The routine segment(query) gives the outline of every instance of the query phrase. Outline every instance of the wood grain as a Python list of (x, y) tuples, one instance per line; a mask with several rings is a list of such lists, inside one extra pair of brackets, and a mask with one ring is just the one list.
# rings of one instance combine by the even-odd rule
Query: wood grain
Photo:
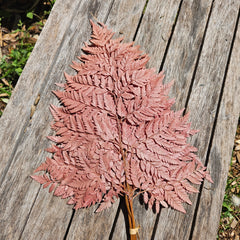
[(108, 240), (110, 235), (114, 220), (116, 216), (116, 213), (118, 209), (119, 201), (116, 201), (112, 207), (104, 211), (99, 213), (95, 213), (94, 210), (97, 207), (95, 206), (88, 209), (83, 209), (76, 211), (75, 216), (74, 214), (73, 220), (70, 226), (69, 232), (66, 239), (87, 239), (91, 240), (95, 239)]
[[(106, 21), (107, 26), (115, 32), (116, 32), (115, 37), (124, 36), (124, 41), (128, 42), (132, 40), (142, 13), (145, 4), (145, 0), (137, 1), (133, 0), (123, 1), (117, 0), (119, 1), (114, 1)], [(82, 210), (79, 210), (79, 213), (75, 214), (68, 234), (67, 239), (76, 239), (76, 236), (81, 236), (82, 239), (108, 239), (112, 226), (108, 223), (113, 222), (118, 206), (116, 202), (111, 208), (111, 210), (106, 212), (101, 213), (102, 220), (99, 216), (99, 214), (94, 215), (92, 212), (84, 212), (89, 214), (93, 217), (91, 219), (87, 216), (83, 217)], [(120, 220), (117, 222), (121, 224), (115, 228), (112, 234), (114, 239), (119, 239), (119, 234), (125, 237), (126, 233), (124, 219), (122, 219), (120, 213)], [(81, 228), (78, 228), (79, 224), (83, 225), (86, 218), (89, 226), (93, 226), (96, 231), (90, 232), (89, 231), (83, 232)], [(90, 208), (89, 211), (93, 211)]]
[(133, 39), (135, 33), (142, 14), (146, 1), (147, 0), (140, 0), (136, 1), (132, 0), (126, 1), (122, 1), (116, 0), (113, 4), (110, 12), (106, 21), (106, 25), (111, 29), (114, 29), (115, 34), (114, 37), (124, 37), (124, 42), (131, 42)]
[[(157, 71), (163, 58), (165, 49), (166, 49), (169, 37), (170, 37), (172, 28), (175, 22), (176, 15), (179, 7), (179, 1), (172, 0), (170, 1), (149, 1), (147, 5), (140, 25), (136, 36), (135, 43), (141, 46), (141, 50), (150, 55), (149, 67), (155, 67)], [(141, 228), (139, 232), (141, 239), (150, 239), (151, 237), (154, 226), (156, 219), (156, 215), (150, 210), (146, 211), (145, 206), (140, 204), (140, 203), (137, 197), (133, 202), (134, 206), (134, 211), (137, 225), (140, 225)], [(126, 239), (126, 233), (127, 231), (125, 227), (125, 220), (123, 212), (121, 211), (118, 218), (114, 234), (112, 239)], [(160, 31), (164, 37), (165, 41), (160, 35)]]
[(224, 187), (226, 184), (228, 173), (227, 169), (229, 168), (236, 130), (237, 125), (240, 112), (240, 100), (239, 98), (240, 88), (240, 25), (238, 21), (237, 33), (232, 51), (231, 59), (229, 67), (227, 71), (226, 82), (225, 80), (223, 95), (221, 100), (220, 107), (215, 129), (209, 157), (208, 169), (211, 173), (214, 183), (215, 184), (210, 184), (206, 181), (204, 183), (196, 218), (196, 224), (194, 224), (192, 238), (197, 240), (199, 235), (203, 239), (216, 239), (219, 223), (221, 211), (221, 207), (224, 196)]
[(149, 1), (146, 8), (143, 18), (135, 39), (136, 44), (140, 45), (142, 50), (150, 56), (150, 60), (148, 64), (149, 67), (154, 68), (158, 71), (164, 55), (172, 30), (177, 18), (177, 16), (181, 1), (172, 0), (168, 1), (164, 1), (162, 0), (158, 1)]
[[(178, 19), (177, 23), (169, 49), (167, 57), (164, 66), (167, 69), (166, 74), (167, 81), (170, 81), (174, 76), (180, 78), (177, 78), (175, 85), (178, 85), (177, 90), (172, 96), (176, 96), (182, 100), (177, 102), (175, 107), (179, 109), (183, 108), (187, 98), (187, 94), (200, 48), (200, 44), (203, 37), (205, 27), (211, 4), (211, 1), (198, 2), (200, 1), (184, 1)], [(142, 36), (148, 36), (148, 34), (155, 34), (156, 26), (161, 25), (162, 32), (169, 32), (173, 25), (175, 18), (172, 18), (172, 22), (168, 19), (170, 14), (173, 14), (173, 10), (177, 13), (177, 8), (179, 3), (175, 2), (175, 8), (168, 8), (169, 4), (173, 7), (174, 2), (171, 3), (167, 2), (163, 2), (157, 6), (157, 2), (149, 2), (146, 9), (147, 19), (151, 16), (151, 21), (155, 23), (151, 25), (151, 28), (147, 28), (144, 24), (150, 23), (144, 17), (138, 33)], [(135, 198), (134, 204), (136, 220), (141, 227), (140, 233), (141, 239), (150, 239), (153, 233), (153, 229), (155, 224), (157, 215), (150, 210), (146, 210), (144, 206), (140, 205), (139, 200)], [(163, 54), (158, 55), (159, 52), (164, 53), (167, 45), (167, 40), (163, 45), (162, 38), (157, 38), (153, 41), (150, 44), (147, 37), (138, 37), (137, 34), (136, 43), (138, 45), (141, 40), (141, 48), (145, 50), (151, 46), (153, 54), (152, 59), (158, 61), (158, 69), (163, 59)], [(121, 213), (118, 220), (116, 229), (120, 229), (124, 221), (124, 215)], [(160, 10), (160, 12), (164, 12), (166, 20), (159, 18), (159, 12), (152, 9), (161, 8), (165, 8)], [(182, 60), (182, 52), (185, 52), (185, 61)], [(117, 236), (125, 236), (118, 230)], [(196, 8), (200, 13), (196, 14)], [(160, 22), (164, 20), (164, 24)], [(192, 47), (189, 49), (189, 44)], [(196, 24), (197, 21), (200, 25)]]
[[(72, 16), (71, 20), (64, 31), (64, 37), (60, 34), (61, 40), (56, 39), (63, 23), (46, 25), (45, 34), (53, 32), (56, 36), (51, 41), (53, 43), (46, 43), (46, 38), (40, 38), (40, 44), (42, 50), (46, 44), (57, 44), (56, 52), (53, 57), (49, 60), (45, 75), (39, 71), (39, 76), (35, 80), (34, 66), (39, 65), (38, 67), (45, 64), (46, 59), (39, 53), (37, 64), (31, 63), (31, 58), (24, 71), (23, 76), (29, 77), (20, 79), (15, 96), (11, 101), (15, 101), (15, 98), (26, 96), (21, 102), (22, 111), (15, 109), (16, 106), (10, 105), (7, 115), (10, 119), (0, 119), (4, 121), (12, 122), (11, 117), (15, 110), (19, 117), (11, 127), (23, 134), (12, 143), (9, 139), (5, 147), (4, 152), (12, 152), (12, 163), (9, 167), (5, 178), (3, 179), (0, 191), (1, 200), (0, 205), (1, 219), (0, 226), (2, 239), (18, 239), (21, 235), (23, 239), (31, 238), (42, 239), (50, 239), (57, 235), (60, 239), (64, 236), (72, 213), (66, 205), (64, 200), (60, 201), (55, 197), (41, 189), (38, 196), (39, 184), (35, 183), (29, 176), (38, 165), (45, 160), (46, 155), (45, 148), (49, 146), (49, 142), (45, 137), (51, 133), (49, 122), (53, 121), (48, 109), (50, 103), (56, 104), (57, 101), (51, 92), (54, 88), (54, 83), (64, 81), (63, 72), (65, 70), (71, 73), (69, 65), (75, 54), (79, 55), (84, 41), (88, 39), (91, 32), (91, 28), (89, 22), (90, 12), (97, 15), (101, 21), (107, 16), (112, 1), (108, 0), (101, 4), (96, 1), (83, 1), (79, 4), (69, 4), (73, 1), (65, 2), (64, 6), (57, 2), (54, 12), (58, 12), (62, 16), (61, 12), (66, 12), (66, 19)], [(28, 112), (28, 108), (24, 104), (33, 93), (34, 89), (37, 95), (40, 91), (41, 97), (35, 113), (29, 122), (29, 116), (23, 115)], [(49, 19), (50, 23), (57, 16), (51, 15)], [(37, 81), (33, 85), (33, 90), (31, 87), (31, 81)], [(55, 209), (48, 209), (48, 206), (55, 206)], [(7, 128), (6, 134), (11, 134)], [(52, 230), (45, 232), (44, 228)], [(45, 234), (43, 238), (39, 233)], [(69, 5), (73, 8), (65, 8)], [(52, 213), (59, 212), (59, 215)], [(17, 128), (22, 128), (20, 132)], [(15, 144), (17, 148), (12, 148)], [(35, 99), (32, 102), (33, 105)]]
[(170, 92), (170, 96), (174, 98), (176, 102), (174, 108), (178, 110), (184, 108), (187, 100), (189, 90), (192, 80), (197, 63), (199, 55), (201, 51), (201, 45), (203, 41), (204, 33), (209, 15), (212, 1), (210, 0), (184, 0), (182, 3), (175, 29), (167, 53), (166, 58), (163, 65), (163, 70), (165, 71), (166, 77), (165, 81), (168, 82), (174, 79), (174, 84)]
[[(65, 2), (57, 1), (51, 12), (51, 14), (39, 38), (20, 78), (12, 96), (1, 118), (0, 131), (0, 143), (1, 141), (0, 150), (1, 154), (0, 169), (1, 182), (2, 184), (2, 179), (6, 174), (14, 156), (16, 149), (21, 141), (21, 138), (24, 134), (24, 130), (28, 125), (30, 116), (31, 108), (36, 98), (48, 80), (48, 75), (52, 65), (54, 63), (60, 49), (61, 45), (71, 21), (71, 17), (68, 15), (71, 11), (75, 16), (75, 11), (79, 8), (79, 3), (77, 2), (70, 3), (70, 1)], [(44, 52), (44, 54), (40, 54)]]
[[(141, 239), (215, 239), (226, 180), (231, 151), (239, 110), (239, 72), (240, 40), (239, 25), (231, 56), (230, 52), (240, 3), (236, 1), (222, 0), (214, 1), (211, 13), (212, 0), (189, 0), (177, 1), (149, 0), (139, 28), (137, 29), (146, 0), (134, 1), (109, 0), (103, 1), (87, 1), (57, 0), (30, 58), (21, 76), (11, 99), (0, 121), (0, 150), (1, 154), (0, 169), (0, 239), (80, 239), (127, 239), (124, 215), (117, 201), (110, 209), (99, 214), (94, 214), (94, 208), (78, 210), (72, 215), (72, 206), (66, 205), (66, 201), (49, 194), (28, 176), (44, 161), (47, 154), (44, 150), (50, 144), (46, 136), (51, 135), (50, 124), (52, 118), (48, 109), (49, 103), (57, 104), (57, 100), (50, 91), (56, 89), (55, 82), (64, 82), (63, 72), (74, 73), (69, 64), (80, 55), (83, 43), (89, 39), (91, 32), (89, 18), (96, 18), (115, 31), (117, 36), (124, 35), (125, 42), (132, 41), (136, 33), (136, 44), (140, 44), (142, 50), (151, 56), (149, 66), (158, 69), (161, 65), (166, 72), (166, 82), (175, 77), (176, 81), (170, 95), (177, 98), (176, 109), (183, 108), (187, 103), (187, 111), (191, 110), (191, 119), (194, 128), (200, 129), (200, 133), (191, 139), (191, 143), (200, 149), (198, 154), (205, 164), (209, 152), (209, 168), (215, 184), (204, 183), (201, 195), (192, 195), (193, 206), (185, 206), (187, 211), (186, 215), (170, 209), (162, 209), (159, 215), (154, 214), (139, 203), (138, 199), (134, 199), (134, 210), (137, 223), (141, 226), (140, 233)], [(33, 105), (36, 109), (30, 120), (31, 109)], [(40, 94), (40, 100), (38, 104), (33, 104)], [(232, 59), (228, 67), (228, 56)], [(196, 214), (196, 225), (192, 225)], [(197, 198), (201, 198), (197, 207)], [(228, 68), (225, 82), (224, 75)], [(205, 32), (209, 16), (209, 24)], [(69, 233), (65, 234), (69, 226)]]
[[(191, 139), (191, 143), (199, 149), (198, 154), (201, 160), (205, 163), (209, 144), (214, 122), (216, 115), (216, 110), (218, 103), (224, 78), (224, 73), (227, 66), (228, 54), (229, 53), (239, 6), (239, 2), (235, 1), (218, 1), (214, 3), (212, 12), (204, 41), (203, 47), (197, 69), (192, 90), (189, 101), (187, 110), (191, 112), (190, 118), (193, 128), (200, 129), (200, 132)], [(186, 215), (167, 209), (162, 210), (156, 234), (159, 239), (188, 239), (190, 235), (192, 223), (198, 195), (196, 194), (191, 196), (192, 206), (185, 206), (187, 213)], [(200, 235), (197, 239), (202, 239)], [(224, 191), (225, 186), (222, 186), (223, 190)]]

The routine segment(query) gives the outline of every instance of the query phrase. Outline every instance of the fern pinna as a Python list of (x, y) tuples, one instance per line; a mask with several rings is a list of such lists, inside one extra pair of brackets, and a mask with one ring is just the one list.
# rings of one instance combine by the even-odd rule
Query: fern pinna
[[(139, 194), (143, 194), (144, 201), (150, 209), (154, 206), (157, 213), (161, 205), (165, 207), (169, 206), (184, 213), (183, 202), (191, 203), (187, 193), (198, 192), (190, 183), (200, 184), (204, 177), (212, 181), (204, 166), (195, 154), (196, 148), (187, 143), (187, 138), (197, 132), (191, 130), (188, 115), (182, 116), (182, 111), (174, 112), (170, 109), (175, 101), (167, 96), (173, 82), (163, 86), (163, 72), (156, 74), (154, 70), (145, 68), (149, 57), (141, 52), (133, 43), (122, 43), (122, 38), (112, 39), (114, 33), (101, 23), (97, 24), (92, 23), (92, 33), (90, 44), (86, 44), (83, 49), (86, 54), (80, 57), (81, 63), (73, 62), (72, 67), (77, 71), (77, 75), (73, 76), (65, 74), (66, 80), (63, 91), (53, 91), (61, 103), (61, 107), (51, 106), (51, 110), (54, 120), (52, 127), (57, 134), (48, 138), (57, 144), (47, 150), (54, 154), (34, 171), (47, 171), (43, 176), (35, 175), (31, 177), (42, 184), (44, 188), (50, 186), (49, 192), (54, 191), (54, 195), (69, 199), (68, 204), (74, 204), (75, 209), (91, 206), (96, 203), (101, 203), (97, 211), (110, 207), (119, 195), (124, 195), (130, 219), (130, 228), (134, 229), (135, 225), (132, 207), (132, 199)], [(132, 235), (137, 235), (135, 231)]]

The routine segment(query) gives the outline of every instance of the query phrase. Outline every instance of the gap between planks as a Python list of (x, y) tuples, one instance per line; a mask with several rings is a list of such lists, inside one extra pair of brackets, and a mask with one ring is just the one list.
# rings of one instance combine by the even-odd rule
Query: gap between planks
[[(236, 35), (237, 33), (240, 15), (240, 8), (238, 11), (238, 15), (237, 17), (235, 26), (232, 40), (226, 66), (224, 74), (223, 81), (217, 106), (217, 108), (212, 130), (209, 142), (209, 146), (207, 151), (206, 160), (205, 166), (207, 167), (209, 162), (209, 157), (211, 153), (213, 142), (214, 137), (216, 137), (215, 134), (215, 130), (217, 126), (218, 118), (223, 97), (224, 89), (226, 81), (227, 75), (229, 68), (229, 66), (231, 59), (233, 47), (236, 39)], [(197, 219), (198, 211), (200, 204), (200, 202), (204, 185), (205, 184), (201, 184), (198, 195), (197, 202), (196, 206), (192, 223), (191, 230), (189, 237), (189, 240), (191, 240), (193, 236), (195, 226)]]

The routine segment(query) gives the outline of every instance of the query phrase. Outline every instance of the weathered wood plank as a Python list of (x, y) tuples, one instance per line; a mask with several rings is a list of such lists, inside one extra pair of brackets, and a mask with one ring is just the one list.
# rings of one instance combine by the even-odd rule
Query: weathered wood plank
[(179, 110), (185, 107), (188, 95), (189, 90), (192, 80), (196, 66), (199, 55), (201, 50), (201, 46), (210, 11), (212, 0), (184, 0), (182, 3), (181, 8), (173, 35), (168, 50), (165, 61), (163, 65), (163, 69), (166, 75), (166, 81), (168, 82), (174, 79), (175, 81), (173, 86), (170, 92), (170, 96), (174, 98), (176, 102), (174, 107)]
[[(208, 147), (216, 113), (216, 110), (224, 77), (224, 72), (226, 67), (232, 39), (239, 6), (239, 2), (235, 1), (215, 1), (214, 4), (205, 39), (198, 66), (193, 86), (188, 105), (188, 109), (191, 113), (191, 117), (190, 119), (193, 123), (193, 128), (200, 129), (200, 133), (194, 136), (191, 141), (193, 145), (199, 148), (198, 155), (205, 164)], [(191, 199), (193, 203), (192, 206), (185, 206), (187, 213), (186, 215), (167, 209), (162, 209), (156, 234), (159, 239), (189, 239), (195, 209), (198, 195), (192, 195)], [(202, 237), (198, 235), (198, 239), (202, 239)], [(222, 186), (223, 190), (226, 186)]]
[[(27, 225), (23, 233), (23, 238), (29, 234), (33, 231), (33, 226), (30, 226), (32, 225), (28, 223), (31, 223), (33, 219), (40, 219), (39, 222), (42, 225), (48, 224), (47, 223), (50, 218), (52, 218), (52, 212), (41, 213), (40, 214), (39, 209), (42, 209), (44, 205), (50, 205), (49, 200), (46, 200), (44, 196), (44, 191), (40, 191), (39, 196), (36, 201), (36, 206), (39, 206), (36, 208), (34, 207), (29, 218)], [(35, 232), (37, 237), (41, 236), (42, 238), (42, 235), (37, 232), (35, 228), (34, 231)], [(83, 215), (80, 215), (80, 219), (85, 219)], [(44, 108), (39, 106), (38, 111), (38, 112), (41, 111), (41, 108)], [(35, 226), (37, 226), (36, 221), (34, 222)], [(79, 221), (76, 221), (77, 224), (79, 224)], [(144, 3), (144, 1), (142, 5), (143, 7)], [(139, 13), (139, 19), (140, 17), (141, 13), (140, 15)], [(53, 201), (51, 198), (51, 202)], [(112, 211), (114, 212), (114, 208)], [(52, 202), (51, 205), (53, 205)], [(128, 20), (130, 19), (125, 19)], [(96, 220), (91, 220), (94, 221)], [(62, 205), (61, 206), (62, 208)], [(68, 210), (69, 212), (69, 209)], [(108, 220), (109, 222), (109, 219)], [(80, 221), (81, 223), (81, 220)]]
[(144, 15), (136, 37), (135, 42), (140, 45), (145, 52), (149, 54), (150, 60), (148, 66), (156, 68), (157, 72), (164, 56), (164, 53), (174, 25), (176, 21), (178, 12), (180, 5), (180, 1), (173, 0), (167, 1), (159, 0), (161, 1), (155, 1), (157, 0), (152, 1), (150, 0), (147, 5), (146, 10)]
[[(39, 185), (28, 177), (38, 165), (44, 161), (46, 154), (44, 150), (49, 144), (45, 136), (49, 135), (51, 130), (49, 124), (52, 118), (48, 110), (49, 103), (58, 103), (51, 91), (54, 87), (54, 83), (64, 81), (63, 71), (73, 72), (68, 66), (75, 54), (79, 55), (84, 41), (90, 37), (91, 29), (89, 22), (90, 12), (95, 15), (101, 20), (105, 19), (111, 6), (112, 1), (110, 0), (101, 4), (97, 1), (66, 2), (62, 5), (57, 2), (53, 12), (58, 12), (61, 18), (66, 11), (63, 21), (72, 16), (71, 20), (68, 25), (64, 30), (64, 34), (57, 35), (61, 28), (61, 21), (54, 24), (52, 18), (57, 17), (54, 14), (49, 17), (51, 25), (47, 24), (45, 32), (45, 38), (40, 37), (39, 48), (44, 49), (46, 45), (56, 44), (59, 43), (53, 57), (48, 61), (44, 58), (44, 54), (39, 53), (39, 58), (33, 54), (37, 63), (44, 66), (46, 60), (49, 65), (44, 75), (41, 75), (40, 69), (35, 70), (39, 72), (38, 79), (36, 77), (33, 59), (27, 65), (24, 71), (23, 76), (18, 85), (15, 96), (12, 100), (22, 98), (20, 103), (22, 111), (16, 111), (19, 117), (15, 124), (11, 126), (13, 129), (22, 128), (22, 134), (21, 138), (10, 141), (9, 138), (5, 151), (13, 152), (12, 163), (9, 167), (6, 177), (3, 179), (0, 191), (1, 200), (0, 205), (1, 219), (0, 226), (2, 239), (18, 239), (20, 236), (23, 239), (33, 238), (40, 239), (60, 239), (64, 236), (67, 226), (72, 214), (71, 207), (67, 208), (65, 201), (49, 195), (46, 191), (41, 190), (38, 195)], [(30, 122), (25, 115), (28, 111), (27, 107), (22, 103), (30, 97), (34, 90), (38, 93), (41, 92), (41, 99), (37, 107), (37, 109)], [(51, 39), (52, 43), (46, 41), (48, 35), (51, 35), (52, 31), (55, 37)], [(36, 81), (32, 88), (27, 88), (27, 84), (31, 86), (31, 81)], [(11, 105), (7, 109), (14, 111), (16, 106)], [(11, 149), (11, 144), (18, 145), (16, 149)], [(7, 114), (8, 117), (12, 117), (12, 114)], [(56, 39), (59, 35), (60, 40)], [(65, 8), (69, 5), (71, 8)], [(10, 134), (8, 130), (6, 134)], [(31, 208), (35, 204), (36, 207)]]
[(216, 239), (219, 223), (221, 211), (221, 207), (224, 196), (224, 188), (226, 184), (228, 173), (227, 169), (229, 168), (236, 129), (240, 112), (240, 98), (238, 97), (240, 92), (240, 25), (238, 22), (238, 28), (232, 51), (231, 59), (227, 74), (223, 95), (217, 120), (210, 152), (209, 157), (209, 162), (208, 167), (211, 173), (214, 182), (213, 186), (206, 181), (204, 184), (200, 200), (199, 207), (196, 218), (196, 224), (194, 224), (194, 228), (192, 236), (193, 239), (197, 239), (199, 235), (203, 239)]
[[(111, 228), (110, 222), (113, 222), (118, 207), (118, 203), (114, 203), (109, 211), (101, 213), (92, 214), (93, 209), (89, 209), (88, 211), (82, 210), (80, 210), (75, 214), (66, 239), (77, 239), (77, 236), (83, 239), (109, 239)], [(145, 4), (145, 0), (136, 1), (132, 0), (124, 1), (118, 0), (115, 1), (107, 18), (106, 25), (115, 32), (116, 32), (115, 37), (124, 36), (124, 41), (128, 42), (132, 41)], [(79, 225), (84, 226), (88, 229), (88, 228), (85, 222), (87, 218), (88, 225), (90, 230), (91, 226), (96, 230), (94, 231), (88, 230), (90, 231), (83, 232)], [(124, 237), (126, 237), (126, 233), (124, 220), (123, 220), (119, 229), (122, 233)], [(113, 238), (119, 239), (119, 233), (114, 232)], [(85, 215), (90, 213), (91, 219), (87, 216), (83, 217), (83, 211)]]
[[(79, 2), (73, 2), (69, 1), (65, 2), (57, 1), (51, 12), (51, 14), (42, 32), (28, 61), (11, 98), (0, 120), (0, 150), (1, 154), (0, 169), (0, 175), (1, 179), (0, 184), (2, 183), (2, 179), (8, 170), (9, 166), (12, 162), (16, 148), (21, 141), (21, 138), (24, 134), (24, 130), (27, 126), (29, 122), (32, 105), (46, 83), (49, 72), (61, 46), (62, 41), (71, 22), (72, 18), (68, 15), (70, 11), (74, 15), (79, 6)], [(57, 26), (54, 28), (51, 26)], [(45, 54), (42, 54), (43, 50)]]
[(69, 232), (66, 239), (87, 239), (91, 240), (95, 239), (108, 240), (111, 233), (112, 226), (115, 218), (118, 207), (119, 201), (116, 201), (112, 207), (103, 211), (103, 212), (98, 213), (94, 213), (94, 209), (96, 209), (96, 206), (92, 207), (88, 209), (83, 209), (76, 211), (72, 222), (70, 226)]
[[(180, 3), (180, 1), (170, 0), (172, 1), (153, 1), (149, 1), (147, 5), (140, 25), (136, 36), (135, 43), (141, 46), (141, 50), (150, 55), (149, 67), (155, 67), (157, 72), (162, 61), (169, 37), (170, 37), (172, 28), (175, 22)], [(144, 205), (140, 205), (138, 197), (133, 201), (134, 207), (134, 211), (136, 220), (136, 224), (141, 226), (141, 230), (139, 232), (141, 239), (150, 239), (151, 237), (154, 226), (156, 219), (156, 215), (150, 210), (146, 210)], [(125, 220), (123, 212), (121, 211), (118, 218), (113, 236), (113, 239), (126, 239), (126, 232), (129, 230), (125, 228)]]
[[(200, 48), (200, 44), (202, 40), (211, 4), (211, 1), (204, 1), (200, 2), (195, 0), (196, 1), (183, 1), (178, 19), (165, 62), (164, 67), (166, 70), (166, 76), (167, 82), (174, 78), (178, 78), (173, 86), (177, 85), (172, 92), (171, 95), (181, 100), (182, 101), (177, 100), (175, 107), (179, 109), (183, 108), (186, 102), (187, 94), (191, 81)], [(142, 239), (150, 239), (152, 235), (156, 219), (156, 214), (153, 214), (151, 210), (146, 210), (145, 207), (140, 205), (138, 199), (135, 199), (134, 206), (136, 219), (141, 226), (140, 233)], [(164, 42), (162, 42), (162, 37), (154, 40), (151, 45), (153, 49), (160, 49), (160, 52), (151, 50), (153, 55), (152, 59), (159, 61), (158, 64), (157, 69), (159, 69), (167, 43), (168, 39)], [(164, 7), (165, 5), (165, 10), (160, 10), (165, 13), (164, 17), (169, 18), (168, 15), (172, 14), (172, 8), (168, 8), (169, 2), (165, 2), (162, 4), (155, 2), (155, 4)], [(150, 36), (156, 30), (152, 24), (150, 29), (147, 29), (145, 25), (141, 25), (138, 34), (146, 35), (143, 30), (144, 28)], [(149, 48), (149, 39), (137, 36), (136, 44), (139, 44), (138, 40), (142, 41), (141, 42), (142, 49)], [(154, 11), (151, 10), (157, 8), (157, 6), (150, 6), (151, 12), (148, 13), (148, 4), (146, 11), (151, 17), (154, 23), (158, 24), (156, 22), (159, 16), (157, 10), (155, 13), (155, 21), (153, 20), (154, 16)], [(162, 25), (161, 29), (163, 33), (168, 31), (163, 28), (171, 29), (174, 21), (169, 25)], [(122, 214), (120, 214), (117, 230), (123, 224), (124, 218)], [(143, 24), (149, 24), (143, 16)], [(178, 11), (177, 7), (175, 7), (175, 13)], [(119, 236), (120, 232), (119, 232), (115, 236)], [(182, 60), (183, 54), (185, 61)], [(153, 4), (153, 2), (149, 2), (149, 4)]]
[(124, 37), (124, 42), (131, 42), (133, 39), (135, 33), (142, 14), (146, 1), (147, 0), (140, 0), (136, 1), (132, 0), (126, 1), (122, 1), (116, 0), (113, 5), (106, 21), (106, 24), (108, 28), (112, 29), (115, 33), (114, 37)]
[[(145, 0), (137, 1), (72, 1), (68, 0), (63, 3), (57, 2), (45, 28), (25, 69), (14, 94), (1, 120), (0, 131), (0, 151), (4, 152), (3, 159), (0, 163), (0, 176), (2, 175), (0, 194), (1, 230), (0, 239), (29, 239), (29, 237), (39, 239), (63, 239), (72, 214), (71, 206), (67, 206), (64, 200), (52, 196), (45, 190), (39, 190), (39, 185), (28, 177), (33, 171), (45, 158), (46, 154), (43, 149), (50, 145), (44, 137), (50, 134), (49, 122), (52, 120), (48, 110), (49, 103), (57, 104), (57, 100), (50, 93), (55, 82), (64, 82), (62, 71), (73, 72), (68, 66), (73, 57), (81, 54), (82, 43), (88, 39), (91, 32), (88, 20), (92, 13), (98, 20), (103, 21), (107, 20), (107, 25), (115, 31), (123, 33), (127, 42), (132, 40)], [(179, 8), (180, 1), (154, 1), (150, 0), (136, 38), (136, 43), (142, 45), (142, 50), (150, 53), (151, 59), (150, 65), (159, 69), (174, 25), (176, 25), (169, 47), (164, 65), (167, 71), (167, 81), (176, 77), (177, 81), (171, 95), (177, 96), (176, 109), (182, 108), (185, 104), (190, 83), (193, 76), (208, 15), (210, 9), (211, 1), (201, 0), (182, 1), (179, 17), (175, 18)], [(195, 146), (200, 147), (199, 155), (205, 162), (211, 132), (215, 118), (215, 112), (221, 89), (239, 3), (233, 0), (230, 4), (228, 0), (215, 2), (194, 83), (188, 106), (191, 111), (192, 120), (196, 128), (201, 129), (201, 133), (192, 139)], [(115, 203), (112, 208), (98, 215), (93, 213), (93, 208), (80, 210), (75, 213), (67, 237), (69, 239), (108, 239), (117, 209), (119, 204)], [(189, 239), (194, 210), (196, 203), (197, 195), (193, 200), (193, 206), (187, 207), (188, 214), (184, 215), (169, 209), (162, 209), (155, 239)], [(156, 216), (150, 210), (146, 211), (136, 198), (134, 205), (136, 218), (141, 227), (140, 234), (143, 239), (151, 239)], [(223, 102), (218, 119), (213, 146), (218, 146), (226, 136), (231, 137), (226, 130), (222, 133), (222, 139), (216, 139), (221, 131), (220, 126), (228, 126), (224, 117), (230, 117), (226, 120), (234, 122), (237, 116), (229, 116), (231, 108), (227, 101), (231, 98), (227, 91), (232, 88), (227, 85), (224, 91)], [(200, 202), (200, 211), (197, 216), (197, 221), (203, 217), (204, 212), (209, 205), (216, 209), (220, 204), (217, 199), (223, 192), (213, 193), (209, 202), (209, 190), (203, 190), (203, 198)], [(126, 239), (126, 231), (123, 216), (121, 212), (111, 239)], [(42, 97), (30, 122), (29, 120), (30, 109), (39, 93)], [(205, 222), (193, 231), (194, 238), (199, 238), (201, 230), (214, 219), (206, 218)], [(210, 167), (213, 172), (216, 168), (216, 152), (213, 147), (210, 156)], [(236, 59), (239, 55), (239, 42), (233, 53), (233, 60), (230, 65), (229, 69), (236, 67)], [(234, 75), (229, 71), (227, 80), (235, 86), (235, 93), (240, 88), (230, 79), (239, 77), (239, 73)], [(216, 172), (213, 177), (216, 184), (214, 188), (219, 189), (223, 182), (216, 181), (220, 177)], [(45, 57), (40, 53), (45, 46), (49, 54)], [(32, 64), (38, 59), (38, 66)], [(222, 174), (228, 171), (222, 167)], [(24, 107), (21, 101), (27, 101)], [(236, 103), (231, 107), (236, 110)], [(224, 148), (219, 152), (223, 155)], [(50, 41), (45, 41), (49, 35)], [(202, 235), (205, 240), (207, 235)]]

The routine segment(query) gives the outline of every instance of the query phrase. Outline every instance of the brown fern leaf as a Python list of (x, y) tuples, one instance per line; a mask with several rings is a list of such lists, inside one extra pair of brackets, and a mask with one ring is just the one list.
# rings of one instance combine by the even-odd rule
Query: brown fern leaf
[(91, 41), (82, 49), (87, 53), (80, 57), (81, 63), (73, 62), (72, 67), (77, 71), (77, 75), (71, 76), (65, 74), (66, 80), (63, 91), (55, 91), (54, 93), (63, 105), (59, 108), (51, 105), (50, 109), (55, 122), (51, 125), (56, 134), (48, 138), (56, 143), (48, 151), (53, 153), (53, 157), (41, 165), (35, 171), (46, 171), (49, 175), (37, 176), (31, 176), (45, 187), (50, 186), (50, 193), (55, 188), (54, 195), (69, 199), (68, 204), (75, 204), (76, 209), (90, 206), (96, 203), (101, 203), (98, 212), (109, 207), (120, 194), (130, 194), (124, 186), (129, 185), (134, 189), (133, 198), (139, 191), (143, 191), (144, 202), (151, 208), (155, 206), (156, 211), (159, 211), (160, 204), (165, 207), (170, 206), (185, 213), (182, 203), (192, 204), (187, 193), (198, 191), (188, 183), (200, 184), (205, 177), (211, 181), (210, 177), (205, 168), (195, 154), (197, 149), (187, 143), (187, 138), (197, 132), (189, 128), (188, 115), (182, 116), (182, 111), (174, 112), (170, 109), (175, 101), (167, 96), (173, 82), (163, 86), (163, 72), (156, 74), (153, 69), (149, 69), (145, 67), (149, 59), (147, 55), (143, 55), (137, 46), (133, 46), (133, 43), (121, 43), (122, 39), (112, 39), (113, 34), (102, 22), (98, 25), (91, 22), (93, 31)]

